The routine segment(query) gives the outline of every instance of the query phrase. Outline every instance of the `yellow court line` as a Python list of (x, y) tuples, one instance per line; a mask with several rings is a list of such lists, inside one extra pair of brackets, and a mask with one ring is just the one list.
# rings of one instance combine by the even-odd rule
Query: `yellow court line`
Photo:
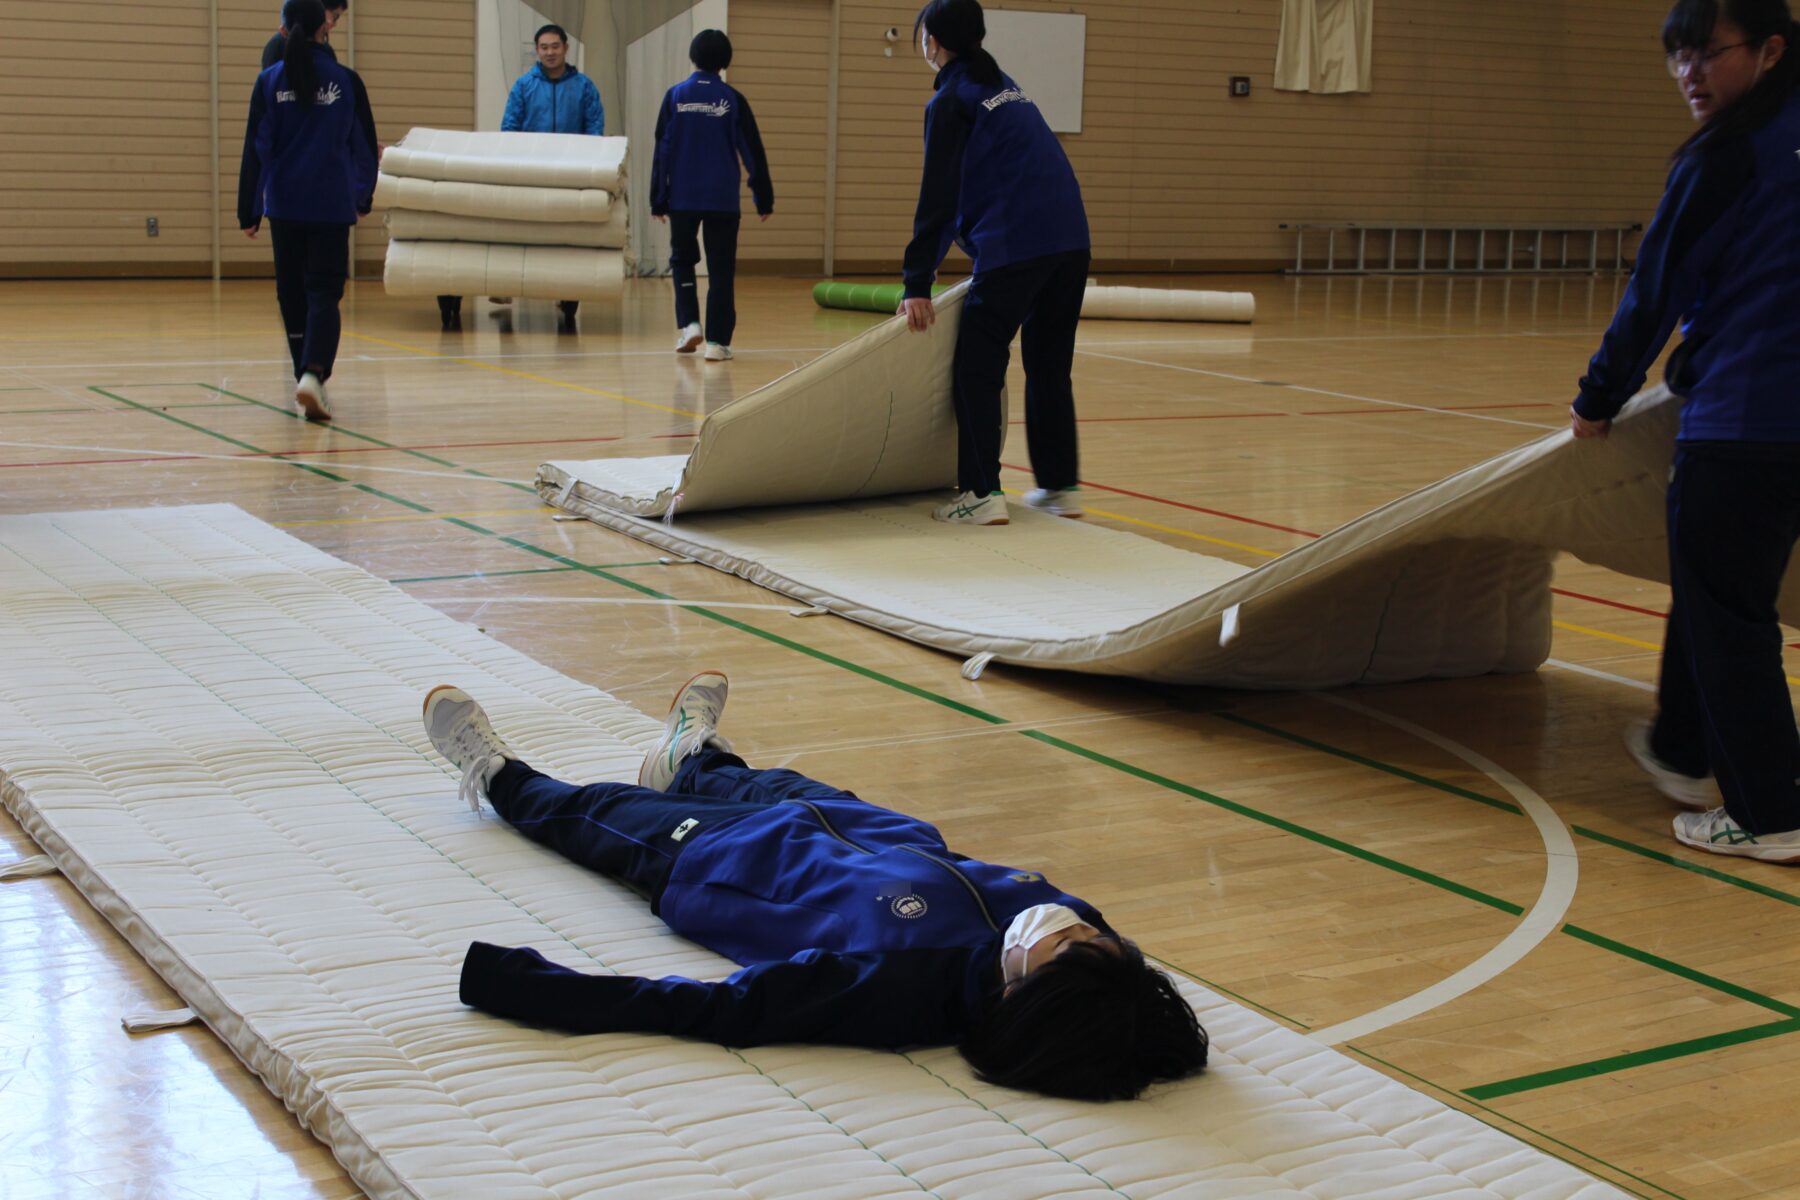
[[(1661, 644), (1632, 638), (1585, 626), (1559, 621), (1551, 622), (1555, 628), (1578, 633), (1638, 648), (1660, 652), (1662, 648)], [(1800, 679), (1793, 676), (1786, 676), (1786, 681), (1791, 685), (1800, 685)]]
[(346, 331), (349, 336), (391, 348), (407, 351), (424, 357), (444, 360), (548, 385), (616, 400), (633, 405), (698, 420), (705, 418), (703, 413), (661, 405), (604, 389), (590, 387), (472, 359), (450, 355), (366, 334)]
[(308, 520), (274, 523), (277, 528), (288, 528), (426, 521), (436, 521), (452, 518), (485, 518), (507, 516), (553, 514), (560, 511), (549, 507), (533, 507), (469, 512), (438, 512), (383, 516)]

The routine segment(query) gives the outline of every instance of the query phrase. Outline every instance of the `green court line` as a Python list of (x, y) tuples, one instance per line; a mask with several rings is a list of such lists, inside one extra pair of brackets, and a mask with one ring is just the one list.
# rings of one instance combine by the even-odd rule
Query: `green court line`
[[(394, 585), (467, 580), (571, 572), (580, 569), (576, 567), (560, 566), (556, 567), (476, 572), (459, 574), (390, 579), (386, 581)], [(627, 562), (600, 564), (589, 564), (599, 569), (618, 569), (635, 567), (663, 565), (660, 559), (638, 562)]]
[[(334, 423), (329, 428), (337, 434), (407, 455), (479, 478), (495, 481), (509, 487), (536, 495), (535, 488), (510, 480), (501, 480), (488, 473), (417, 450), (399, 446), (376, 437), (345, 428)], [(277, 405), (211, 385), (203, 383), (196, 385), (206, 390), (271, 411), (296, 421), (305, 421), (303, 417), (291, 408)], [(294, 450), (295, 455), (306, 452)]]
[[(1452, 1092), (1435, 1083), (1367, 1051), (1353, 1046), (1345, 1046), (1348, 1050), (1393, 1072), (1440, 1092), (1458, 1097), (1461, 1102), (1492, 1116), (1495, 1120), (1482, 1122), (1502, 1132), (1498, 1121), (1524, 1130), (1536, 1137), (1570, 1152), (1574, 1156), (1596, 1164), (1674, 1200), (1686, 1200), (1679, 1194), (1623, 1169), (1604, 1159), (1579, 1149), (1516, 1118), (1500, 1112), (1464, 1094)], [(1545, 1149), (1548, 1154), (1579, 1168), (1580, 1164), (1572, 1158)], [(1642, 1193), (1634, 1193), (1647, 1200)]]
[[(1232, 713), (1219, 711), (1207, 715), (1230, 722), (1445, 793), (1478, 802), (1490, 807), (1523, 815), (1517, 805), (1297, 734)], [(1618, 837), (1581, 826), (1571, 826), (1571, 831), (1578, 836), (1791, 905), (1800, 906), (1800, 896), (1740, 876), (1685, 860)]]
[(1708, 988), (1737, 998), (1792, 1019), (1800, 1019), (1800, 1008), (1760, 994), (1752, 990), (1617, 941), (1571, 923), (1562, 926), (1562, 932), (1594, 946), (1680, 976)]
[(1753, 1042), (1800, 1031), (1800, 1020), (1785, 1020), (1615, 1055), (1582, 1063), (1516, 1077), (1465, 1089), (1463, 1094), (1477, 1100), (1493, 1099), (1600, 1075), (1612, 1074), (1637, 1067)]
[[(1021, 735), (1273, 827), (1513, 915), (1523, 914), (1521, 906), (1276, 817), (1034, 729), (1021, 729)], [(700, 604), (679, 604), (685, 610), (989, 724), (1009, 724), (1006, 719), (704, 607)], [(658, 600), (674, 600), (670, 595), (597, 566), (582, 563), (519, 538), (495, 532), (460, 517), (442, 517), (448, 523)], [(1757, 997), (1757, 993), (1601, 936), (1591, 935), (1581, 940), (1705, 986), (1724, 985), (1718, 989), (1739, 998)], [(234, 438), (155, 409), (148, 408), (90, 385), (90, 389), (205, 434), (260, 454), (267, 453)], [(289, 465), (347, 483), (422, 513), (431, 509), (334, 476), (309, 464), (278, 458)], [(1788, 1006), (1767, 997), (1758, 997), (1761, 1007), (1784, 1012)], [(298, 419), (297, 415), (251, 399), (250, 403)], [(1782, 1024), (1781, 1032), (1800, 1029), (1800, 1021)], [(1565, 925), (1562, 931), (1577, 937), (1574, 927)], [(1697, 1053), (1712, 1047), (1703, 1045), (1688, 1052)]]

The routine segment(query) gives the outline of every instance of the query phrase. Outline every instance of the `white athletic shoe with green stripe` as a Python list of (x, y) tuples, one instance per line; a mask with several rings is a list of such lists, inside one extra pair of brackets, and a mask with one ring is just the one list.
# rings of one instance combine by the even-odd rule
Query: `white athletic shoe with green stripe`
[(982, 497), (973, 492), (962, 492), (955, 500), (934, 509), (933, 518), (940, 522), (981, 526), (1004, 525), (1009, 524), (1009, 516), (1003, 493), (996, 491)]
[(1800, 830), (1757, 835), (1746, 831), (1731, 818), (1723, 806), (1701, 813), (1685, 813), (1675, 816), (1673, 825), (1676, 838), (1684, 844), (1713, 853), (1746, 857), (1782, 864), (1800, 864)]
[(694, 676), (678, 691), (672, 703), (662, 738), (645, 757), (638, 776), (638, 785), (660, 791), (668, 790), (682, 761), (710, 743), (729, 752), (730, 746), (716, 732), (727, 699), (729, 684), (725, 673), (706, 670)]

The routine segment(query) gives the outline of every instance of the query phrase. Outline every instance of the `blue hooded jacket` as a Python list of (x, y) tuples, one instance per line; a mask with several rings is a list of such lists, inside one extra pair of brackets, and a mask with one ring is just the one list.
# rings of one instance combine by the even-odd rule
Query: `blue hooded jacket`
[(274, 219), (350, 225), (371, 209), (377, 169), (375, 134), (366, 91), (358, 74), (339, 64), (328, 47), (316, 44), (311, 48), (318, 87), (316, 102), (309, 106), (299, 103), (288, 84), (286, 63), (281, 61), (261, 73), (253, 87), (239, 180), (238, 215), (240, 228), (254, 228), (265, 215)]
[(1034, 103), (1004, 74), (999, 85), (984, 85), (971, 80), (967, 64), (959, 58), (946, 65), (935, 78), (936, 93), (926, 107), (924, 168), (912, 239), (904, 255), (905, 297), (925, 297), (953, 238), (972, 257), (974, 274), (1041, 257), (1090, 248), (1089, 229), (1077, 179), (1060, 144)]
[(1001, 937), (1015, 915), (1038, 904), (1063, 904), (1109, 934), (1099, 911), (1049, 884), (1042, 875), (972, 860), (949, 850), (935, 826), (842, 794), (779, 804), (699, 830), (677, 859), (657, 909), (671, 930), (748, 966), (720, 982), (585, 975), (550, 962), (535, 951), (473, 943), (460, 978), (462, 1001), (495, 1014), (576, 1032), (631, 1031), (685, 1035), (741, 1047), (782, 1041), (888, 1047), (957, 1042), (999, 994)]
[(651, 213), (660, 216), (673, 212), (738, 212), (740, 208), (740, 157), (748, 171), (750, 189), (758, 214), (772, 213), (774, 200), (766, 153), (749, 102), (716, 73), (698, 70), (667, 91), (658, 114), (651, 178)]
[(500, 127), (505, 132), (571, 133), (601, 137), (604, 133), (604, 110), (597, 88), (589, 78), (571, 66), (565, 66), (562, 76), (552, 81), (538, 63), (518, 79), (510, 91)]
[(1631, 283), (1580, 387), (1574, 410), (1589, 420), (1610, 419), (1642, 385), (1648, 371), (1680, 320), (1685, 339), (1670, 359), (1665, 373), (1671, 389), (1685, 398), (1678, 440), (1800, 443), (1800, 129), (1800, 92), (1794, 93), (1774, 120), (1751, 134), (1684, 156), (1672, 169), (1661, 205), (1643, 240)]

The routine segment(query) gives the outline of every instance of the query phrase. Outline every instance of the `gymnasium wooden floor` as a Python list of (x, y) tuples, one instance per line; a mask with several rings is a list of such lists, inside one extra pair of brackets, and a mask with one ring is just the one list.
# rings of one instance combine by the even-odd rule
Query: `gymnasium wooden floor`
[[(1789, 1099), (1800, 1067), (1800, 872), (1687, 852), (1668, 836), (1672, 812), (1627, 762), (1617, 731), (1650, 710), (1667, 590), (1569, 562), (1559, 570), (1554, 657), (1539, 673), (1303, 695), (1209, 692), (1001, 669), (967, 683), (953, 659), (833, 618), (797, 623), (782, 611), (732, 610), (730, 625), (675, 601), (773, 603), (777, 597), (697, 565), (661, 565), (646, 547), (589, 525), (554, 522), (522, 482), (543, 458), (679, 452), (696, 418), (846, 339), (878, 318), (814, 310), (802, 280), (744, 282), (736, 362), (675, 360), (666, 280), (633, 283), (620, 307), (585, 304), (580, 336), (557, 336), (545, 301), (502, 316), (470, 300), (465, 334), (440, 335), (431, 301), (392, 301), (367, 282), (351, 295), (329, 429), (292, 417), (270, 283), (0, 283), (0, 513), (231, 501), (552, 665), (660, 715), (674, 687), (700, 666), (728, 669), (735, 685), (725, 732), (759, 765), (787, 764), (937, 821), (960, 850), (1045, 871), (1170, 965), (1302, 1029), (1331, 1026), (1432, 987), (1507, 936), (1544, 886), (1545, 845), (1484, 761), (1548, 803), (1573, 833), (1581, 878), (1566, 920), (1511, 969), (1411, 1020), (1350, 1041), (1347, 1053), (1646, 1198), (1800, 1197), (1800, 1144)], [(1254, 327), (1086, 323), (1075, 368), (1091, 519), (1235, 562), (1271, 557), (1404, 492), (1555, 428), (1621, 286), (1617, 278), (1295, 280), (1259, 277), (1154, 282), (1256, 291)], [(55, 877), (0, 888), (0, 1197), (296, 1197), (358, 1195), (337, 1164), (203, 1027), (129, 1038), (119, 1015), (180, 1003), (66, 883)], [(13, 855), (34, 852), (15, 823), (0, 815), (0, 840)]]

